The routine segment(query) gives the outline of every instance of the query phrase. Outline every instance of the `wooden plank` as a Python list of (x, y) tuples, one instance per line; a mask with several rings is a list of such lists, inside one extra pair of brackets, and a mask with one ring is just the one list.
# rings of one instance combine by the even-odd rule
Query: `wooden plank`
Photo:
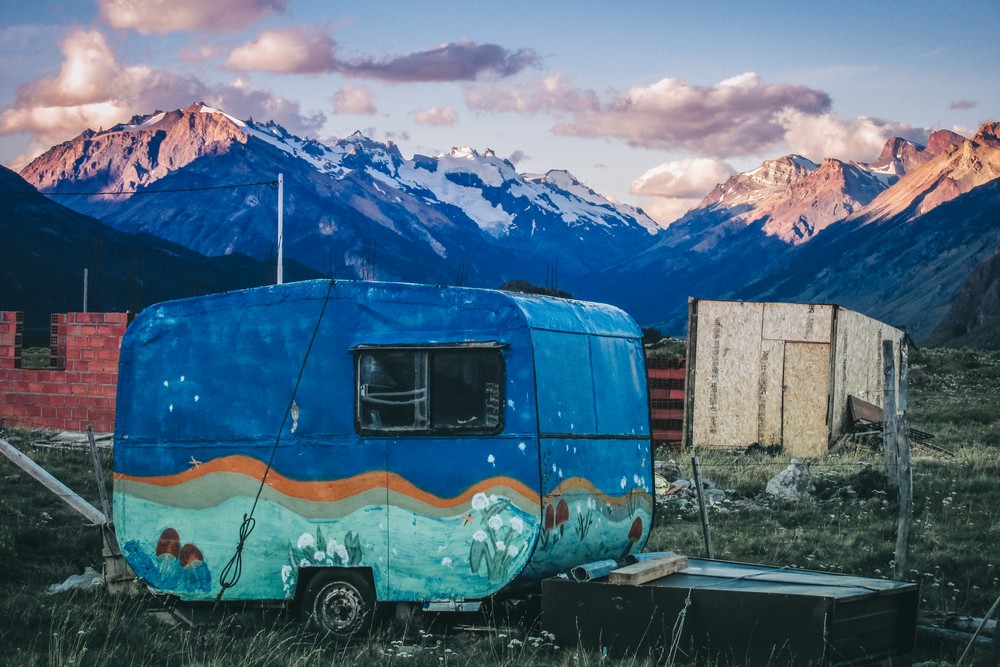
[(0, 438), (0, 452), (47, 488), (76, 511), (93, 524), (99, 525), (106, 524), (108, 520), (103, 513), (70, 489), (27, 456), (4, 440)]
[(609, 575), (609, 584), (637, 585), (669, 575), (687, 568), (688, 564), (688, 556), (672, 556), (668, 557), (647, 560), (612, 571)]
[(784, 345), (784, 355), (782, 409), (782, 443), (786, 454), (798, 457), (820, 456), (826, 453), (829, 447), (829, 427), (827, 423), (827, 410), (830, 372), (829, 361), (829, 344), (789, 342)]

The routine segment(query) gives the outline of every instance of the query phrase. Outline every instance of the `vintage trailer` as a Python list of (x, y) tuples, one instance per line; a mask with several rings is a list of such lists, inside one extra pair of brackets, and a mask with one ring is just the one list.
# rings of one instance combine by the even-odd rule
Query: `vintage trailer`
[[(753, 444), (764, 446), (780, 445), (793, 456), (819, 456), (828, 451), (834, 440), (852, 425), (847, 413), (850, 395), (879, 406), (883, 405), (883, 341), (892, 341), (898, 351), (906, 335), (901, 330), (838, 305), (723, 301), (691, 299), (689, 303), (688, 344), (684, 446), (741, 449)], [(897, 357), (895, 378), (899, 378)]]
[(641, 331), (624, 312), (606, 305), (488, 290), (370, 282), (308, 281), (170, 302), (147, 308), (131, 324), (122, 342), (115, 435), (114, 521), (122, 551), (135, 572), (155, 590), (189, 600), (216, 600), (225, 582), (224, 600), (296, 601), (323, 626), (335, 632), (351, 632), (369, 619), (374, 602), (465, 603), (520, 589), (576, 564), (639, 552), (648, 539), (652, 510), (652, 463)]

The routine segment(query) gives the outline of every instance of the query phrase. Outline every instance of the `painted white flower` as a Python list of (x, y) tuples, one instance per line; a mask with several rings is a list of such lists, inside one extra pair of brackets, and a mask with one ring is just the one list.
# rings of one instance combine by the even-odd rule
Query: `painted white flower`
[(502, 552), (506, 547), (506, 543), (502, 540), (497, 540), (495, 543), (497, 550)]
[(450, 567), (452, 564), (452, 559), (449, 557), (443, 557), (441, 561), (441, 565), (445, 567)]
[(499, 500), (498, 496), (494, 494), (490, 494), (489, 499), (489, 503), (491, 504), (495, 504), (499, 502)]
[(343, 565), (347, 565), (349, 561), (349, 554), (345, 545), (337, 544), (334, 553), (336, 558), (338, 558)]
[(302, 559), (299, 564), (300, 568), (304, 568), (308, 567), (312, 565), (308, 559)]
[(325, 560), (327, 555), (325, 551), (317, 550), (313, 556), (314, 561), (321, 562)]
[(523, 532), (524, 524), (521, 518), (515, 516), (510, 519), (510, 526), (518, 533)]
[(487, 538), (486, 532), (480, 529), (475, 532), (472, 536), (475, 541), (480, 542), (484, 542)]
[(521, 442), (518, 446), (519, 449), (522, 453), (525, 452), (526, 448), (526, 444), (525, 442)]
[(290, 578), (292, 573), (292, 569), (291, 565), (282, 565), (281, 572), (281, 577), (283, 582), (287, 582)]
[(489, 518), (488, 524), (491, 529), (495, 531), (500, 529), (503, 525), (503, 520), (499, 515), (495, 515)]
[(507, 553), (510, 558), (516, 557), (519, 552), (518, 548), (514, 545), (510, 545), (507, 549)]
[(637, 486), (641, 486), (642, 482), (637, 473), (633, 477), (634, 484)]
[(623, 490), (626, 488), (627, 482), (627, 477), (623, 476), (620, 482), (620, 486)]
[(331, 556), (335, 554), (338, 543), (335, 539), (331, 539), (327, 541), (326, 549), (326, 553)]
[(471, 501), (471, 505), (474, 510), (482, 510), (486, 508), (488, 504), (488, 499), (484, 492), (479, 492), (473, 496)]
[(315, 546), (315, 539), (312, 534), (308, 533), (303, 533), (299, 538), (297, 544), (298, 548), (302, 550), (310, 549)]
[(596, 510), (597, 505), (596, 501), (593, 497), (589, 497), (587, 501), (587, 505), (590, 510)]
[(493, 464), (495, 465), (495, 461), (496, 461), (495, 457), (493, 454), (489, 454), (487, 458), (488, 463)]

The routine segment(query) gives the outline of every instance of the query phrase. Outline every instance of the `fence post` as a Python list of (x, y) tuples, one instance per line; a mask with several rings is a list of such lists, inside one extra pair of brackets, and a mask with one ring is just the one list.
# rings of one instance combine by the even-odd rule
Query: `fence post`
[(697, 492), (697, 496), (699, 507), (707, 555), (709, 559), (714, 559), (714, 552), (711, 539), (708, 519), (707, 508), (705, 501), (705, 494), (701, 483), (700, 464), (698, 457), (693, 457), (692, 462)]
[(883, 432), (883, 447), (888, 485), (893, 492), (898, 492), (899, 486), (897, 428), (897, 405), (894, 362), (895, 358), (894, 343), (890, 340), (883, 340), (883, 380), (884, 392), (883, 411), (884, 415)]
[(913, 491), (909, 429), (905, 413), (907, 397), (906, 381), (908, 377), (908, 349), (904, 340), (900, 345), (900, 371), (899, 404), (903, 412), (898, 428), (897, 440), (898, 448), (898, 472), (899, 512), (895, 559), (894, 579), (905, 580), (908, 561), (908, 543), (911, 526), (913, 507)]

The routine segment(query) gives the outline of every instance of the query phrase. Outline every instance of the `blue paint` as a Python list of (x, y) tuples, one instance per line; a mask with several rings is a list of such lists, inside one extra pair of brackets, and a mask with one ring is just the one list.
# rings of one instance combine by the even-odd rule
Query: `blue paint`
[[(235, 551), (242, 516), (250, 510), (268, 461), (272, 463), (254, 515), (257, 525), (243, 552), (243, 578), (225, 594), (227, 599), (290, 600), (304, 568), (346, 567), (370, 569), (380, 601), (477, 600), (587, 562), (639, 552), (648, 538), (652, 507), (652, 467), (641, 331), (627, 315), (611, 306), (485, 290), (382, 283), (309, 281), (159, 304), (142, 312), (130, 326), (122, 343), (115, 445), (115, 524), (127, 560), (154, 588), (192, 600), (213, 598), (220, 589), (216, 576)], [(468, 431), (360, 432), (356, 362), (387, 347), (406, 350), (485, 349), (502, 358), (502, 386), (463, 376), (500, 419), (499, 429), (476, 429), (472, 417), (450, 425)], [(434, 405), (443, 380), (432, 379), (430, 386), (406, 392), (405, 406)], [(374, 384), (372, 397), (398, 407), (401, 399)], [(296, 413), (285, 418), (294, 391)], [(376, 404), (371, 414), (391, 415)]]

